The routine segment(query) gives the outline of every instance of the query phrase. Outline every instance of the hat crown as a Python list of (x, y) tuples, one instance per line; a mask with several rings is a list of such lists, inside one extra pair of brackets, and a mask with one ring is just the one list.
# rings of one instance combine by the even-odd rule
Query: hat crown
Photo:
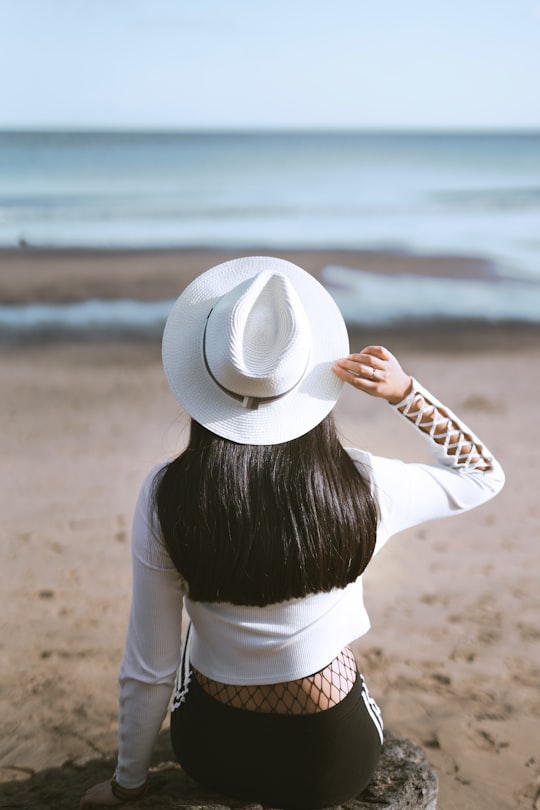
[(311, 330), (302, 302), (288, 278), (280, 272), (264, 271), (236, 286), (218, 300), (207, 319), (204, 341), (205, 358), (210, 372), (218, 384), (229, 392), (238, 396), (264, 399), (282, 395), (294, 388), (302, 379), (309, 361), (311, 342)]
[(286, 260), (267, 256), (250, 256), (231, 260), (211, 268), (194, 279), (179, 296), (168, 317), (163, 336), (163, 361), (165, 373), (175, 397), (193, 419), (216, 435), (241, 444), (268, 445), (290, 441), (305, 434), (323, 420), (337, 401), (343, 383), (332, 371), (335, 359), (349, 354), (349, 342), (343, 317), (331, 295), (310, 273)]

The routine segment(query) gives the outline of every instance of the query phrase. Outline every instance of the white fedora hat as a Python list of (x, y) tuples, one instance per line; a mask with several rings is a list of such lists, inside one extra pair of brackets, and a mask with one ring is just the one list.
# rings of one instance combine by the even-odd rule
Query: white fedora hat
[(191, 417), (217, 435), (242, 444), (278, 444), (305, 434), (323, 420), (338, 399), (343, 382), (331, 371), (335, 359), (349, 354), (349, 342), (344, 320), (334, 300), (321, 284), (304, 270), (285, 260), (267, 257), (247, 257), (226, 262), (210, 269), (195, 279), (178, 298), (168, 318), (163, 335), (162, 355), (165, 374), (175, 396)]

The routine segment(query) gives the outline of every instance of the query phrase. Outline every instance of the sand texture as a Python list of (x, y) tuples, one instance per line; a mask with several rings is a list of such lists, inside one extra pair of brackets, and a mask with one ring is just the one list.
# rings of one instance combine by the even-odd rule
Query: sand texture
[[(0, 807), (74, 807), (89, 783), (110, 774), (116, 746), (116, 680), (128, 618), (130, 595), (130, 521), (139, 484), (151, 465), (178, 452), (186, 437), (186, 420), (169, 391), (161, 369), (159, 343), (150, 341), (80, 342), (4, 346), (0, 359), (1, 582)], [(428, 524), (394, 537), (366, 572), (366, 601), (373, 629), (354, 646), (362, 671), (391, 731), (420, 745), (439, 775), (439, 810), (504, 810), (540, 807), (540, 649), (538, 568), (540, 527), (538, 438), (540, 331), (533, 329), (429, 329), (352, 335), (353, 346), (384, 341), (405, 367), (470, 424), (502, 462), (508, 479), (501, 496), (466, 516)], [(96, 273), (82, 267), (92, 258), (64, 254), (55, 266), (53, 256), (12, 254), (2, 256), (3, 300), (55, 300), (74, 300), (81, 285), (94, 285), (92, 294), (141, 296), (146, 280), (132, 265), (152, 266), (152, 254), (113, 257), (126, 275), (107, 279), (106, 262), (95, 257)], [(426, 461), (424, 442), (384, 404), (346, 388), (335, 412), (344, 441), (380, 454)], [(217, 259), (198, 252), (187, 256), (157, 255), (159, 297), (175, 296), (184, 282)], [(155, 754), (155, 779), (175, 778), (165, 733)], [(390, 273), (396, 257), (378, 258)], [(314, 272), (328, 259), (311, 255)]]

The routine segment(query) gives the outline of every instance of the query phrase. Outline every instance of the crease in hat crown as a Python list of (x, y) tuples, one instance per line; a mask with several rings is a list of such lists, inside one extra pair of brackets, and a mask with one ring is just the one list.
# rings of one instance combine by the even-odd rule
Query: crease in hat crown
[[(242, 444), (266, 445), (286, 442), (305, 434), (324, 419), (336, 403), (344, 382), (331, 371), (335, 359), (349, 354), (349, 342), (344, 319), (332, 296), (314, 276), (289, 261), (270, 256), (250, 256), (226, 261), (200, 274), (184, 289), (171, 309), (163, 334), (162, 355), (165, 375), (176, 398), (191, 418), (218, 436)], [(233, 328), (220, 310), (231, 315), (235, 305), (255, 280), (264, 273), (284, 276), (287, 281), (273, 279), (271, 284), (261, 283), (260, 296), (251, 291), (254, 305), (246, 307), (250, 314), (250, 328), (259, 322), (251, 319), (257, 312), (258, 318), (274, 292), (279, 301), (273, 329), (260, 330), (261, 339), (249, 344), (256, 347), (255, 360), (240, 339), (247, 334), (245, 317), (238, 314), (232, 320)], [(230, 347), (220, 360), (216, 348), (235, 343), (232, 353), (236, 360), (232, 384), (243, 391), (247, 379), (254, 380), (255, 394), (237, 394), (221, 385), (213, 375), (204, 353), (206, 328), (217, 333), (207, 344), (214, 372), (232, 365)], [(224, 326), (218, 330), (219, 316)]]
[(208, 316), (204, 338), (205, 359), (209, 370), (217, 383), (226, 390), (243, 397), (270, 398), (282, 395), (293, 389), (302, 380), (309, 362), (311, 342), (311, 328), (301, 300), (287, 277), (281, 273), (267, 270), (239, 284), (219, 299)]

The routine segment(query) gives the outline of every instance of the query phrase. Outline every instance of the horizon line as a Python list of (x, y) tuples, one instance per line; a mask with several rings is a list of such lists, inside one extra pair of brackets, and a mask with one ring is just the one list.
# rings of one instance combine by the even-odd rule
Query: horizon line
[(236, 135), (247, 134), (402, 134), (420, 134), (507, 135), (540, 135), (540, 126), (449, 126), (445, 127), (437, 126), (315, 126), (205, 126), (134, 126), (120, 125), (116, 126), (98, 125), (38, 125), (24, 126), (12, 125), (4, 126), (0, 125), (0, 134), (181, 134), (191, 135), (208, 134), (232, 134)]

